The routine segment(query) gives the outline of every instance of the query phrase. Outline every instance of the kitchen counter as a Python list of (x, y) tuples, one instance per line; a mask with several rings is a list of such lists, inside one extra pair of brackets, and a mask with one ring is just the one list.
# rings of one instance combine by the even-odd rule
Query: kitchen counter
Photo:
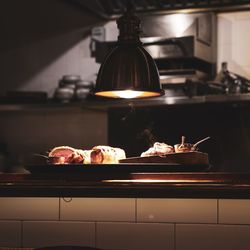
[(0, 174), (0, 196), (5, 197), (88, 197), (118, 197), (171, 198), (177, 197), (180, 198), (250, 198), (250, 173), (222, 173), (220, 172), (186, 173), (109, 173), (102, 172), (97, 174), (92, 173), (78, 174), (68, 174), (64, 173), (56, 174)]

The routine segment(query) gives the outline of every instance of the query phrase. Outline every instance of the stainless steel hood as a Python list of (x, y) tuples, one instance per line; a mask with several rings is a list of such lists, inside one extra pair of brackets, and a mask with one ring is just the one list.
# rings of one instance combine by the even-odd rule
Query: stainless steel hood
[[(215, 75), (217, 56), (217, 41), (216, 36), (217, 26), (216, 15), (213, 13), (197, 13), (193, 14), (183, 14), (149, 15), (141, 16), (143, 36), (141, 40), (145, 49), (146, 49), (156, 62), (161, 78), (161, 83), (167, 83), (171, 77), (176, 80), (177, 76), (199, 79), (212, 79)], [(96, 58), (96, 63), (102, 63), (106, 55), (112, 48), (116, 46), (116, 39), (117, 35), (112, 29), (110, 32), (109, 27), (103, 27), (103, 33), (109, 33), (109, 40), (101, 40), (98, 36), (92, 35), (91, 40), (91, 55)]]

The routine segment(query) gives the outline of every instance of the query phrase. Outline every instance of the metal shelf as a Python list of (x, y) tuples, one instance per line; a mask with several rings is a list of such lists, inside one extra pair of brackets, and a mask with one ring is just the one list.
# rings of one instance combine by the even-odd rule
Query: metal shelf
[(141, 99), (133, 100), (124, 99), (100, 100), (66, 103), (62, 103), (48, 102), (44, 103), (10, 104), (0, 104), (0, 112), (23, 112), (28, 111), (65, 112), (80, 112), (89, 110), (96, 111), (105, 112), (113, 108), (117, 108), (136, 107), (140, 108), (147, 107), (163, 106), (174, 105), (192, 105), (215, 104), (221, 105), (224, 104), (230, 104), (234, 105), (241, 104), (250, 105), (250, 94), (231, 94), (229, 95), (213, 95), (189, 97), (184, 96), (176, 97), (172, 97), (164, 96), (156, 98)]

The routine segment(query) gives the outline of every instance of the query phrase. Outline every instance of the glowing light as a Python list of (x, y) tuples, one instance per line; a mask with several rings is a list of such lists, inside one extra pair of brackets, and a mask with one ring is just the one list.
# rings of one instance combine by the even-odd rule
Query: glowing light
[(183, 36), (184, 32), (192, 25), (193, 21), (187, 14), (174, 14), (170, 16), (170, 18), (171, 24), (173, 28), (173, 32), (174, 32), (176, 37), (178, 37)]
[(117, 91), (119, 90), (115, 91), (108, 91), (98, 92), (94, 94), (96, 95), (105, 97), (118, 98), (130, 99), (135, 98), (152, 97), (158, 96), (162, 94), (155, 92), (143, 91), (125, 90)]
[(210, 180), (192, 180), (186, 179), (180, 180), (182, 179), (172, 180), (168, 180), (150, 179), (134, 179), (132, 180), (104, 180), (101, 182), (114, 183), (181, 183), (209, 183), (212, 181)]
[(116, 93), (120, 98), (124, 98), (128, 99), (132, 98), (136, 98), (142, 95), (143, 92), (138, 91), (126, 90), (124, 91), (117, 91)]

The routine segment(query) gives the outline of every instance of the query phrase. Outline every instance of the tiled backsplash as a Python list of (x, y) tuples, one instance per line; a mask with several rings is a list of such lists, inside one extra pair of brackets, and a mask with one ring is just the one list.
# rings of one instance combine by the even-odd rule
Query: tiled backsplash
[(242, 250), (249, 249), (250, 241), (250, 200), (206, 199), (150, 199), (142, 198), (138, 199), (132, 198), (33, 198), (0, 198), (0, 246), (21, 247), (33, 247), (63, 245), (80, 245), (96, 247), (107, 250), (138, 250), (143, 249), (154, 250), (205, 250), (238, 249)]

